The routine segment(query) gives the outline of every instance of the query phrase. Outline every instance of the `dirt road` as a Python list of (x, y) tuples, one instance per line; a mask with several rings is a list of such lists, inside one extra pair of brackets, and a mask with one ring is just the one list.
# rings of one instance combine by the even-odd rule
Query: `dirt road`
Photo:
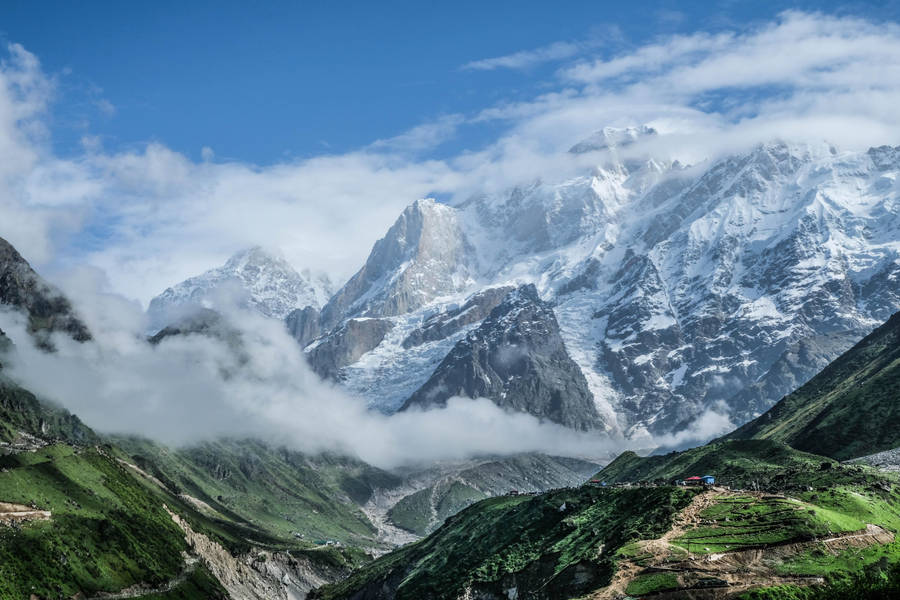
[(29, 506), (19, 504), (0, 502), (0, 524), (9, 525), (14, 523), (18, 523), (37, 520), (49, 520), (51, 517), (51, 511), (38, 510)]

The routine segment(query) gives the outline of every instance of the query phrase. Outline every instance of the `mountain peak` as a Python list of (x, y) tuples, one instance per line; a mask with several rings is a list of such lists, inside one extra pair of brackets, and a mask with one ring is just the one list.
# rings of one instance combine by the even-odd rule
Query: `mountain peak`
[(268, 251), (257, 245), (239, 251), (230, 257), (225, 264), (225, 268), (234, 270), (239, 269), (249, 264), (254, 264), (278, 262), (286, 262), (284, 259)]
[(284, 259), (257, 245), (240, 251), (228, 259), (224, 265), (188, 279), (166, 290), (151, 301), (148, 312), (153, 328), (160, 328), (189, 312), (198, 308), (213, 308), (222, 304), (234, 304), (245, 305), (268, 317), (282, 319), (295, 309), (310, 306), (320, 308), (331, 294), (332, 285), (326, 274), (305, 270), (300, 274)]
[(650, 136), (655, 136), (658, 132), (653, 128), (645, 125), (620, 128), (614, 127), (605, 127), (571, 147), (569, 153), (580, 154), (602, 150), (622, 148), (629, 146), (638, 140)]
[(401, 314), (417, 308), (437, 297), (461, 291), (468, 285), (473, 261), (471, 245), (463, 233), (457, 209), (430, 199), (420, 199), (407, 206), (385, 235), (375, 243), (365, 265), (334, 296), (322, 311), (324, 325), (329, 328), (343, 318), (354, 316), (389, 316)]
[[(351, 317), (388, 317), (395, 328), (366, 357), (342, 369), (342, 383), (388, 411), (415, 395), (413, 405), (441, 403), (448, 388), (465, 395), (490, 395), (506, 403), (504, 370), (489, 363), (497, 348), (527, 323), (536, 331), (559, 331), (566, 353), (582, 372), (604, 423), (634, 438), (691, 429), (707, 408), (726, 402), (735, 421), (753, 418), (862, 336), (875, 324), (900, 308), (899, 214), (895, 197), (899, 152), (889, 146), (864, 152), (840, 151), (827, 143), (778, 139), (684, 169), (615, 168), (594, 169), (562, 182), (546, 181), (489, 194), (477, 194), (454, 206), (420, 200), (407, 207), (372, 252), (366, 264), (329, 306), (321, 327), (329, 332)], [(537, 289), (521, 288), (503, 299), (502, 316), (464, 304), (474, 292), (509, 285), (534, 283)], [(592, 136), (596, 145), (621, 147), (651, 133), (648, 128), (606, 129)], [(542, 309), (536, 291), (558, 290), (551, 308)], [(520, 336), (540, 352), (556, 350), (557, 344), (542, 345), (524, 333)], [(567, 374), (568, 362), (560, 349), (557, 363)], [(547, 416), (537, 404), (528, 408)]]
[(40, 277), (12, 245), (4, 239), (0, 237), (0, 304), (10, 306), (27, 314), (29, 319), (29, 330), (34, 334), (41, 345), (47, 348), (53, 347), (46, 335), (52, 332), (64, 332), (77, 341), (86, 341), (91, 339), (91, 335), (86, 326), (75, 314), (69, 301), (60, 291)]

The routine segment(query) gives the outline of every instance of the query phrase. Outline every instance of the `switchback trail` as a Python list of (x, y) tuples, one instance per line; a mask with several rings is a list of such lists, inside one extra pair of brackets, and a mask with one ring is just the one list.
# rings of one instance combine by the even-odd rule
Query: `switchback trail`
[[(696, 555), (672, 543), (690, 529), (703, 524), (702, 512), (727, 497), (763, 496), (763, 494), (712, 489), (699, 494), (675, 516), (672, 527), (658, 539), (638, 541), (639, 551), (634, 554), (635, 558), (620, 558), (611, 584), (587, 597), (593, 600), (616, 600), (627, 597), (626, 590), (630, 582), (644, 572), (668, 572), (676, 575), (682, 588), (678, 591), (657, 593), (651, 597), (661, 600), (675, 600), (681, 598), (712, 600), (722, 599), (753, 588), (788, 584), (803, 585), (822, 583), (821, 577), (804, 577), (779, 574), (773, 566), (781, 561), (815, 548), (836, 552), (849, 548), (891, 543), (895, 538), (894, 534), (876, 525), (868, 524), (864, 530), (833, 536), (827, 539), (778, 544), (766, 547)], [(702, 580), (718, 580), (717, 587), (704, 588), (690, 587)]]

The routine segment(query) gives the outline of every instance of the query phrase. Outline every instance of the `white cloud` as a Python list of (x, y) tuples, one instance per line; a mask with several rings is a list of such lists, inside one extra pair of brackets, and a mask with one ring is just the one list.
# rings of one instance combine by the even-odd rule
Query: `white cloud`
[(97, 292), (98, 274), (84, 271), (75, 275), (75, 299), (94, 308), (85, 314), (96, 340), (80, 344), (60, 335), (53, 340), (58, 352), (49, 354), (32, 347), (22, 318), (10, 312), (0, 312), (0, 326), (16, 343), (16, 355), (4, 360), (4, 373), (42, 397), (61, 403), (100, 432), (136, 433), (175, 445), (223, 436), (255, 436), (305, 452), (334, 451), (355, 456), (380, 467), (491, 455), (537, 451), (562, 455), (607, 458), (618, 449), (614, 443), (599, 436), (541, 423), (531, 415), (506, 413), (488, 400), (452, 399), (444, 409), (405, 412), (390, 417), (367, 410), (364, 400), (353, 398), (319, 379), (309, 368), (297, 344), (278, 323), (255, 315), (235, 313), (231, 322), (239, 325), (246, 363), (225, 343), (203, 335), (172, 336), (154, 347), (139, 335), (142, 314), (139, 307), (116, 296)]
[(536, 49), (520, 51), (507, 55), (468, 62), (460, 68), (464, 70), (472, 70), (489, 71), (502, 68), (513, 69), (526, 69), (543, 63), (562, 60), (573, 57), (583, 51), (587, 45), (583, 43), (567, 42), (560, 41)]
[(422, 124), (389, 139), (375, 141), (369, 148), (376, 150), (385, 150), (408, 151), (416, 152), (431, 149), (446, 141), (454, 136), (459, 126), (465, 122), (465, 117), (460, 114), (454, 114), (441, 117), (433, 121)]

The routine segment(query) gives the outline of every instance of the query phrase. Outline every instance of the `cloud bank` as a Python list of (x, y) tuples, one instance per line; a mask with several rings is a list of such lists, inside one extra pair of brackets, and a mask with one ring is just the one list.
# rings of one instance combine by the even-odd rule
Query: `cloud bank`
[(49, 354), (34, 347), (20, 314), (0, 312), (0, 326), (17, 345), (14, 354), (4, 360), (4, 372), (26, 388), (71, 410), (90, 426), (102, 432), (139, 434), (176, 446), (224, 436), (252, 436), (309, 453), (328, 451), (351, 455), (382, 468), (491, 455), (532, 452), (607, 459), (619, 446), (600, 436), (573, 431), (554, 424), (541, 423), (531, 415), (506, 413), (488, 400), (452, 399), (445, 409), (407, 412), (389, 416), (367, 410), (364, 400), (349, 396), (311, 372), (296, 342), (279, 323), (250, 313), (232, 313), (228, 321), (240, 331), (240, 352), (216, 337), (198, 334), (172, 336), (153, 346), (131, 328), (141, 324), (140, 308), (114, 295), (95, 297), (96, 312), (87, 316), (96, 340), (81, 344), (61, 335), (53, 338), (58, 352)]
[[(852, 149), (900, 141), (900, 26), (852, 18), (789, 11), (770, 23), (742, 29), (669, 36), (615, 55), (582, 42), (568, 42), (470, 63), (470, 69), (516, 68), (550, 59), (563, 62), (554, 79), (541, 83), (546, 92), (527, 101), (501, 102), (469, 114), (448, 114), (346, 154), (329, 154), (270, 165), (217, 160), (213, 148), (206, 148), (199, 163), (156, 142), (108, 152), (97, 138), (85, 137), (82, 151), (66, 157), (55, 156), (50, 142), (53, 106), (60, 101), (53, 76), (42, 71), (39, 59), (17, 44), (10, 45), (0, 71), (0, 232), (47, 272), (58, 272), (85, 263), (105, 270), (115, 291), (144, 303), (168, 286), (222, 262), (238, 249), (258, 244), (279, 247), (296, 266), (324, 269), (340, 282), (360, 266), (372, 245), (408, 203), (427, 195), (458, 202), (476, 193), (498, 193), (533, 179), (556, 180), (583, 172), (597, 157), (573, 157), (564, 151), (602, 126), (650, 124), (662, 134), (639, 149), (694, 163), (776, 138), (798, 141), (823, 140)], [(498, 131), (492, 142), (445, 156), (434, 152), (444, 142), (480, 128)]]

